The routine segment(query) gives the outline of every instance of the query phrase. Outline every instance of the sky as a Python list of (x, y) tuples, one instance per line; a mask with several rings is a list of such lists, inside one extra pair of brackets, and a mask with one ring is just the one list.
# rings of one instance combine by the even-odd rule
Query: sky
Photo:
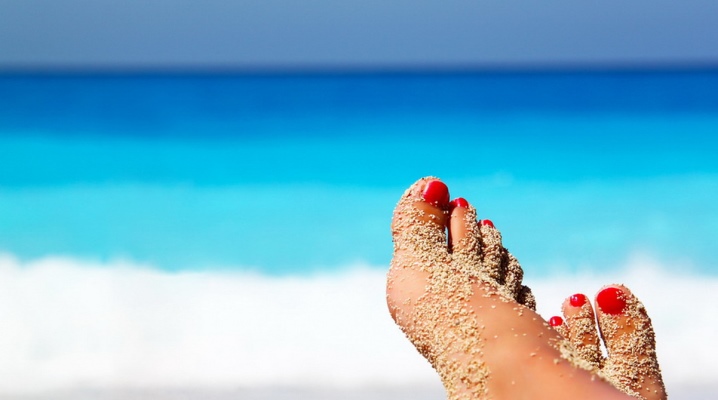
[(466, 0), (307, 0), (303, 1), (283, 0), (241, 1), (233, 0), (125, 0), (1, 0), (0, 5), (0, 69), (47, 68), (292, 68), (396, 68), (515, 67), (543, 65), (715, 65), (718, 61), (718, 26), (715, 22), (718, 5), (714, 0), (639, 0), (628, 2), (616, 0), (592, 1), (557, 0), (545, 2)]

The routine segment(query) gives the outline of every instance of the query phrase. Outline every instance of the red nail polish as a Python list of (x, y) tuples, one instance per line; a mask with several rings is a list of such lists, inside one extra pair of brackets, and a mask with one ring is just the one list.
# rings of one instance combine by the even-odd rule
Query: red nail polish
[(460, 197), (455, 199), (450, 202), (450, 208), (460, 207), (464, 208), (468, 208), (469, 205), (467, 201), (463, 198)]
[(574, 307), (581, 307), (586, 303), (587, 299), (585, 295), (581, 294), (573, 294), (569, 299), (570, 305)]
[(598, 305), (604, 313), (615, 315), (621, 313), (624, 309), (626, 305), (626, 301), (625, 294), (620, 289), (613, 287), (608, 287), (597, 294), (597, 301)]
[(481, 224), (484, 225), (492, 227), (494, 227), (494, 225), (492, 221), (487, 219), (485, 219), (481, 221)]
[(442, 208), (446, 208), (448, 205), (450, 200), (448, 187), (442, 182), (437, 180), (434, 180), (427, 183), (424, 189), (423, 195), (423, 199), (427, 202), (435, 206)]
[(560, 316), (554, 316), (549, 319), (549, 324), (553, 327), (563, 325), (564, 321), (563, 320)]

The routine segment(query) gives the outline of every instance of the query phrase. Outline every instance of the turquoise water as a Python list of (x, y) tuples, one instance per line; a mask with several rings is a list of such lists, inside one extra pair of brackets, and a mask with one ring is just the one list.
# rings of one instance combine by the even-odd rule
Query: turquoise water
[(453, 196), (464, 196), (503, 231), (504, 242), (521, 261), (543, 317), (559, 314), (561, 301), (574, 292), (592, 295), (608, 282), (622, 282), (640, 297), (652, 317), (667, 391), (676, 397), (695, 387), (707, 395), (689, 398), (716, 398), (715, 350), (706, 345), (718, 335), (718, 324), (693, 304), (718, 303), (718, 71), (574, 72), (528, 73), (235, 75), (0, 75), (0, 326), (0, 376), (0, 397), (85, 398), (87, 393), (174, 393), (206, 399), (237, 388), (279, 399), (288, 390), (298, 397), (346, 388), (357, 398), (375, 398), (375, 388), (390, 387), (392, 396), (423, 387), (440, 392), (438, 378), (394, 325), (385, 308), (385, 273), (391, 254), (389, 223), (394, 205), (405, 188), (421, 176), (436, 175), (447, 181)]
[(0, 251), (25, 260), (57, 255), (100, 261), (123, 259), (170, 271), (219, 269), (248, 270), (269, 274), (299, 274), (337, 270), (361, 263), (384, 269), (390, 258), (391, 246), (388, 226), (393, 205), (405, 188), (421, 176), (436, 175), (448, 182), (453, 195), (465, 197), (503, 230), (506, 243), (535, 274), (611, 268), (637, 252), (668, 262), (678, 262), (702, 273), (718, 274), (718, 200), (718, 71), (576, 72), (537, 73), (138, 75), (108, 74), (0, 75)]

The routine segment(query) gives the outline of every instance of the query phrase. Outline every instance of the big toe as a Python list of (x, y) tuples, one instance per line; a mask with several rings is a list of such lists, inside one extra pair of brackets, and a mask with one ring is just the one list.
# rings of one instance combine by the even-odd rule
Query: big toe
[(655, 336), (651, 321), (642, 303), (633, 295), (629, 289), (621, 285), (610, 285), (603, 288), (596, 297), (596, 310), (600, 329), (608, 354), (603, 370), (604, 376), (617, 387), (625, 392), (634, 396), (650, 400), (666, 399), (665, 390), (656, 356), (655, 345)]
[(448, 219), (449, 195), (447, 186), (437, 178), (427, 177), (419, 180), (406, 190), (396, 206), (392, 222), (392, 233), (394, 244), (394, 253), (387, 281), (387, 298), (392, 315), (397, 319), (396, 311), (410, 299), (415, 299), (423, 293), (428, 273), (438, 266), (445, 266), (449, 264), (449, 255), (447, 244), (446, 228)]
[(449, 196), (448, 188), (442, 181), (429, 177), (421, 179), (415, 183), (405, 192), (396, 206), (392, 223), (392, 233), (394, 242), (395, 256), (399, 253), (409, 252), (408, 256), (424, 259), (431, 262), (430, 256), (443, 256), (448, 255), (446, 233), (446, 227), (448, 218)]

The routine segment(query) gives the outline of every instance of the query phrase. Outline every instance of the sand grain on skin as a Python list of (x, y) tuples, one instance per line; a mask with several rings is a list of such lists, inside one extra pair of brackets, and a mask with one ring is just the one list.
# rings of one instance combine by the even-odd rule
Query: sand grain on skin
[[(392, 227), (395, 253), (387, 282), (387, 293), (400, 293), (405, 284), (420, 282), (423, 287), (401, 298), (389, 299), (390, 308), (397, 323), (417, 349), (439, 373), (450, 400), (481, 399), (491, 398), (488, 388), (490, 369), (485, 362), (484, 350), (488, 340), (502, 340), (494, 333), (488, 339), (482, 321), (504, 303), (513, 304), (512, 310), (521, 318), (528, 307), (535, 311), (535, 301), (530, 289), (522, 284), (523, 272), (519, 263), (503, 246), (501, 235), (492, 225), (476, 224), (476, 210), (472, 206), (437, 215), (421, 210), (430, 208), (421, 200), (421, 189), (432, 178), (425, 178), (406, 191), (398, 203)], [(643, 311), (644, 318), (638, 318), (636, 323), (643, 324), (632, 334), (614, 344), (609, 344), (609, 350), (620, 354), (638, 351), (634, 356), (615, 361), (604, 360), (600, 354), (599, 343), (583, 339), (584, 335), (570, 336), (564, 328), (562, 338), (543, 320), (544, 329), (537, 332), (539, 337), (547, 336), (548, 343), (558, 351), (552, 361), (556, 364), (567, 361), (575, 367), (590, 371), (631, 396), (639, 397), (646, 384), (654, 390), (662, 390), (650, 322)], [(588, 332), (595, 327), (589, 308), (583, 310), (571, 321), (578, 332)], [(601, 325), (604, 336), (619, 329), (617, 321), (609, 321)], [(447, 243), (447, 224), (453, 234), (462, 236)], [(540, 360), (548, 353), (536, 351), (527, 355)], [(526, 332), (516, 332), (511, 328), (510, 337), (528, 336)], [(636, 304), (632, 310), (643, 309)], [(396, 292), (392, 289), (399, 279)]]
[(602, 367), (603, 362), (603, 358), (601, 354), (600, 343), (596, 334), (596, 325), (595, 318), (591, 309), (590, 304), (586, 301), (575, 315), (566, 316), (566, 323), (569, 327), (568, 331), (562, 334), (568, 339), (575, 350), (576, 357), (585, 362), (584, 368), (592, 371), (596, 371)]
[[(644, 306), (634, 295), (626, 297), (626, 306), (623, 313), (623, 317), (605, 314), (599, 320), (601, 333), (605, 340), (609, 355), (604, 364), (599, 374), (621, 391), (634, 397), (642, 399), (647, 398), (642, 394), (666, 394), (655, 350), (655, 336), (650, 319), (647, 314)], [(629, 329), (627, 333), (619, 333), (624, 329)], [(624, 320), (623, 326), (619, 321)]]
[[(476, 320), (475, 313), (467, 301), (473, 294), (472, 285), (466, 274), (457, 270), (464, 268), (466, 264), (454, 264), (447, 252), (439, 251), (447, 242), (445, 230), (422, 220), (427, 216), (414, 206), (416, 202), (415, 185), (406, 192), (397, 206), (396, 214), (400, 215), (393, 228), (395, 237), (395, 252), (407, 252), (415, 259), (407, 264), (407, 258), (393, 259), (391, 268), (408, 268), (410, 273), (420, 272), (428, 274), (424, 293), (418, 299), (407, 299), (413, 306), (409, 324), (400, 324), (405, 333), (423, 356), (428, 360), (439, 374), (451, 400), (458, 400), (484, 398), (487, 390), (486, 382), (490, 372), (483, 361), (482, 352), (484, 341), (482, 337), (483, 329)], [(397, 317), (403, 313), (399, 309), (396, 313)], [(388, 288), (394, 283), (389, 281)]]
[[(488, 398), (487, 382), (491, 371), (484, 362), (483, 350), (486, 342), (484, 326), (479, 323), (476, 315), (483, 310), (474, 310), (470, 302), (476, 288), (481, 287), (483, 297), (494, 298), (506, 303), (514, 303), (521, 292), (528, 301), (528, 307), (536, 308), (529, 289), (520, 284), (524, 274), (517, 260), (502, 246), (500, 233), (494, 227), (482, 226), (477, 223), (475, 209), (470, 205), (460, 217), (452, 213), (451, 218), (464, 218), (457, 222), (466, 232), (454, 247), (453, 252), (449, 253), (446, 230), (437, 216), (429, 215), (421, 211), (419, 183), (405, 192), (396, 208), (393, 229), (395, 248), (395, 254), (409, 255), (396, 257), (392, 261), (392, 269), (403, 269), (405, 273), (423, 273), (426, 284), (423, 294), (414, 299), (399, 299), (400, 304), (413, 306), (408, 311), (408, 316), (396, 309), (395, 318), (414, 345), (438, 372), (451, 400)], [(522, 316), (524, 307), (518, 305), (512, 309)], [(484, 312), (496, 309), (496, 305), (492, 304)], [(389, 278), (388, 289), (395, 283)], [(449, 213), (445, 211), (445, 217), (449, 219)]]

